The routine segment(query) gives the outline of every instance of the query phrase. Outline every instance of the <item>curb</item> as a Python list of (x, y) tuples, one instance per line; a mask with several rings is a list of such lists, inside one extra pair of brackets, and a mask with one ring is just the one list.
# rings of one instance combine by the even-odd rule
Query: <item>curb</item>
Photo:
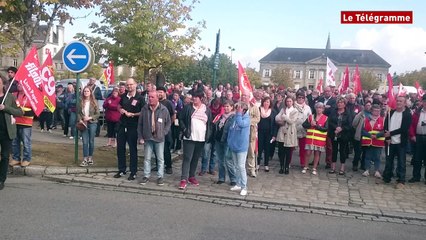
[(27, 167), (14, 166), (10, 168), (9, 174), (16, 175), (32, 176), (41, 175), (41, 176), (48, 175), (57, 175), (78, 174), (101, 173), (105, 173), (116, 172), (117, 170), (116, 168), (88, 167), (90, 168), (76, 167), (64, 167), (46, 166), (36, 165), (32, 165)]
[(208, 202), (225, 205), (251, 208), (277, 210), (320, 214), (333, 216), (348, 217), (356, 219), (407, 224), (413, 224), (426, 226), (426, 215), (414, 213), (393, 212), (385, 211), (378, 209), (365, 209), (346, 206), (340, 206), (315, 203), (304, 203), (282, 199), (266, 200), (260, 197), (252, 197), (249, 195), (245, 197), (233, 197), (228, 195), (216, 194), (199, 193), (189, 190), (177, 190), (163, 189), (156, 187), (143, 186), (138, 184), (130, 183), (122, 183), (103, 181), (102, 182), (97, 179), (70, 176), (44, 175), (43, 177), (49, 180), (64, 183), (70, 183), (89, 184), (103, 187), (112, 187), (116, 190), (124, 189), (131, 192), (136, 192), (133, 190), (138, 190), (151, 195), (164, 196), (182, 198)]

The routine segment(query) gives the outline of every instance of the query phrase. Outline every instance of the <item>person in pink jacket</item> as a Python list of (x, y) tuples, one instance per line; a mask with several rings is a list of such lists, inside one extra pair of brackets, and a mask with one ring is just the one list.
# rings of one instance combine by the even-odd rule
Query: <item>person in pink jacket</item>
[(111, 146), (116, 147), (116, 135), (117, 125), (120, 119), (121, 114), (118, 110), (118, 107), (120, 100), (118, 88), (114, 88), (112, 92), (110, 97), (107, 98), (104, 102), (103, 107), (105, 111), (105, 118), (107, 125), (107, 131), (108, 141), (107, 146)]

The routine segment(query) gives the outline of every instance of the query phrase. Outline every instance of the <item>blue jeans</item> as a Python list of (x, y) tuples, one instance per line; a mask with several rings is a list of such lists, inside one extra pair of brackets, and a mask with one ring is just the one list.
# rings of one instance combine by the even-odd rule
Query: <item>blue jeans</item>
[(214, 142), (208, 143), (206, 142), (204, 145), (203, 153), (202, 158), (201, 168), (201, 172), (207, 172), (207, 166), (209, 172), (213, 172), (215, 168), (215, 144)]
[(236, 182), (235, 168), (234, 165), (232, 158), (231, 152), (226, 142), (224, 143), (216, 142), (215, 145), (216, 158), (218, 163), (218, 180), (221, 181), (225, 182), (226, 176), (226, 172), (228, 172), (228, 175), (231, 182)]
[(238, 153), (234, 152), (231, 151), (234, 164), (236, 170), (237, 186), (239, 186), (243, 189), (247, 189), (247, 177), (246, 168), (245, 168), (247, 156), (247, 152), (242, 152)]
[(144, 146), (144, 177), (150, 178), (151, 168), (151, 160), (153, 152), (155, 151), (157, 159), (158, 168), (157, 175), (158, 178), (163, 178), (164, 174), (164, 146), (165, 146), (164, 142), (157, 142), (151, 140), (145, 141)]
[(375, 147), (369, 147), (366, 149), (365, 156), (365, 169), (368, 170), (370, 169), (370, 165), (372, 160), (374, 163), (375, 171), (379, 171), (380, 169), (380, 164), (381, 160), (380, 157), (382, 149), (383, 148)]
[(31, 161), (32, 155), (32, 142), (31, 138), (32, 134), (32, 128), (30, 127), (22, 127), (18, 126), (17, 129), (17, 133), (16, 137), (12, 142), (12, 149), (13, 159), (17, 161), (21, 161), (21, 142), (23, 143), (23, 158), (22, 160), (27, 161)]
[(393, 174), (394, 166), (394, 158), (397, 157), (397, 168), (396, 166), (397, 182), (400, 183), (405, 183), (406, 166), (406, 148), (402, 146), (400, 145), (402, 144), (390, 144), (389, 155), (388, 157), (387, 155), (385, 167), (383, 174), (383, 181), (388, 183), (389, 182), (390, 182)]
[(82, 131), (83, 152), (83, 156), (86, 157), (93, 156), (94, 148), (94, 140), (96, 132), (97, 124), (98, 123), (88, 123), (87, 126), (86, 130)]
[(70, 112), (69, 115), (69, 126), (71, 130), (70, 135), (70, 136), (74, 136), (76, 132), (76, 122), (77, 118), (76, 117), (76, 113), (74, 112)]

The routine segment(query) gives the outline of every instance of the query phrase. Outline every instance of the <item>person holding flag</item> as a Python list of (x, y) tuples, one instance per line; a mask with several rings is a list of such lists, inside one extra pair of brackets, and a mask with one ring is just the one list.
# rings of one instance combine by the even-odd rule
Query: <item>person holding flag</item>
[[(2, 78), (0, 81), (0, 190), (4, 189), (4, 184), (6, 180), (7, 176), (8, 167), (10, 151), (11, 151), (12, 141), (16, 136), (16, 126), (15, 121), (13, 117), (18, 117), (23, 116), (24, 113), (21, 108), (18, 107), (16, 103), (16, 98), (10, 93), (6, 90), (5, 85)], [(13, 84), (14, 80), (13, 81), (9, 84)]]
[(405, 96), (398, 96), (396, 99), (396, 109), (391, 111), (385, 121), (385, 135), (389, 150), (388, 149), (387, 153), (385, 168), (383, 174), (383, 181), (386, 183), (390, 183), (393, 174), (394, 166), (394, 158), (397, 157), (397, 165), (396, 169), (397, 175), (397, 183), (395, 187), (398, 189), (404, 188), (405, 183), (406, 165), (406, 148), (408, 141), (408, 133), (409, 129), (412, 119), (410, 111), (406, 106), (406, 101), (407, 101)]
[[(16, 98), (17, 106), (21, 108), (25, 115), (14, 118), (16, 121), (17, 135), (15, 139), (13, 139), (12, 146), (12, 159), (9, 163), (10, 166), (14, 166), (19, 165), (23, 167), (29, 166), (32, 158), (32, 128), (33, 124), (34, 112), (23, 90), (22, 84), (17, 83), (17, 91), (13, 94)], [(21, 160), (21, 141), (23, 146), (23, 157)]]

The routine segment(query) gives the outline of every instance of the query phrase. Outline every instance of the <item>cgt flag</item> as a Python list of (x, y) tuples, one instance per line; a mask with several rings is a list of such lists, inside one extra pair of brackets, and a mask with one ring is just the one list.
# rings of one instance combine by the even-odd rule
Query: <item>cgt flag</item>
[(323, 91), (323, 79), (321, 78), (318, 82), (318, 84), (316, 88), (319, 92), (321, 94)]
[(362, 92), (362, 88), (361, 84), (360, 75), (358, 67), (358, 65), (356, 65), (355, 74), (354, 72), (353, 79), (353, 86), (354, 90), (353, 88), (355, 94), (357, 95)]
[(387, 76), (388, 84), (388, 105), (391, 109), (395, 109), (396, 107), (396, 100), (395, 95), (393, 89), (393, 81), (392, 77), (388, 72)]
[(238, 62), (238, 78), (239, 88), (241, 92), (247, 92), (247, 90), (250, 94), (250, 100), (252, 103), (254, 99), (255, 102), (255, 100), (253, 96), (253, 90), (250, 83), (247, 75), (244, 69), (239, 61)]
[(42, 66), (41, 73), (41, 77), (43, 81), (42, 88), (43, 96), (43, 100), (46, 107), (48, 107), (51, 112), (54, 112), (56, 108), (56, 97), (55, 80), (54, 75), (52, 58), (50, 52), (49, 52), (45, 61)]
[(103, 75), (101, 76), (100, 80), (103, 80), (106, 87), (107, 89), (109, 85), (114, 84), (115, 81), (114, 76), (114, 72), (113, 63), (114, 62), (110, 61), (108, 67), (103, 71)]
[(342, 79), (341, 83), (339, 87), (339, 92), (340, 94), (344, 94), (347, 90), (349, 86), (349, 72), (348, 65), (345, 70), (343, 80)]
[(41, 90), (43, 85), (43, 80), (40, 74), (40, 67), (36, 48), (34, 46), (28, 54), (15, 75), (15, 79), (22, 85), (24, 92), (30, 103), (35, 114), (39, 116), (44, 109), (43, 94)]
[(415, 83), (415, 87), (417, 90), (418, 99), (421, 100), (424, 94), (425, 94), (423, 89), (422, 88), (419, 84), (417, 80)]
[(327, 56), (327, 67), (326, 82), (326, 86), (334, 86), (335, 88), (336, 84), (334, 74), (337, 70), (337, 68), (329, 58)]

